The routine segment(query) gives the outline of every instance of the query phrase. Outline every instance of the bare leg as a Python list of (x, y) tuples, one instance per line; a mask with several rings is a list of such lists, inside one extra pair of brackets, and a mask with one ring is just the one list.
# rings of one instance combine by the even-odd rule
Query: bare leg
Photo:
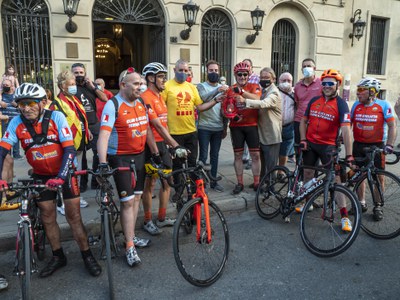
[(55, 202), (50, 200), (50, 201), (39, 202), (37, 203), (39, 207), (41, 215), (42, 222), (44, 226), (47, 238), (48, 238), (51, 247), (53, 251), (61, 248), (60, 237), (60, 229), (58, 224), (56, 220), (56, 206)]
[(68, 222), (71, 228), (72, 233), (74, 238), (78, 244), (81, 251), (84, 251), (89, 249), (87, 238), (87, 234), (82, 221), (80, 210), (80, 198), (75, 198), (71, 199), (64, 200), (65, 210), (65, 215)]

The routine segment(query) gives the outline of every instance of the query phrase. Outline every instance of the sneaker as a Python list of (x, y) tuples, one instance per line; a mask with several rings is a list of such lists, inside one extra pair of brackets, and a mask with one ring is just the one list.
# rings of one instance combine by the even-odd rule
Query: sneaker
[(216, 183), (215, 185), (211, 186), (211, 188), (215, 191), (220, 193), (224, 192), (224, 188), (220, 185)]
[(383, 218), (383, 211), (381, 206), (375, 206), (373, 209), (373, 217), (375, 221), (381, 221)]
[(151, 235), (158, 235), (162, 233), (162, 231), (154, 224), (152, 220), (150, 220), (145, 224), (143, 225), (143, 229)]
[(126, 250), (126, 256), (128, 265), (132, 267), (141, 263), (141, 261), (139, 257), (135, 248), (136, 247), (130, 247), (130, 248)]
[(177, 219), (166, 218), (162, 221), (161, 221), (157, 219), (156, 222), (156, 226), (160, 228), (168, 226), (173, 226), (176, 220)]
[(234, 189), (232, 193), (235, 195), (240, 193), (242, 192), (244, 188), (243, 184), (237, 184)]
[[(301, 205), (296, 206), (295, 210), (297, 213), (301, 213), (303, 212), (304, 204), (299, 204)], [(312, 210), (314, 209), (313, 205), (311, 205), (308, 210), (308, 212), (314, 211)]]
[(8, 283), (5, 277), (1, 274), (0, 275), (0, 290), (6, 289), (8, 287)]
[(353, 231), (352, 230), (352, 226), (351, 222), (347, 217), (343, 217), (342, 219), (341, 217), (341, 221), (342, 231), (349, 232)]
[(151, 240), (149, 239), (140, 238), (135, 236), (133, 239), (133, 240), (135, 247), (142, 248), (149, 246), (149, 245), (151, 242)]
[(65, 215), (65, 209), (64, 205), (60, 206), (57, 206), (57, 210), (60, 214)]
[(80, 197), (80, 207), (83, 208), (87, 207), (89, 205), (88, 202), (83, 199), (83, 197)]

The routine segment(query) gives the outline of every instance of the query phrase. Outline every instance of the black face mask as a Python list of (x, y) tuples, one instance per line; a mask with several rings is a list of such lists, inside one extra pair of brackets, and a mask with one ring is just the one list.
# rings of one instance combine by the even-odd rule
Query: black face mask
[(7, 93), (10, 92), (11, 88), (12, 87), (3, 87), (3, 92)]
[(81, 86), (83, 85), (85, 80), (85, 76), (75, 76), (76, 84)]
[(209, 82), (213, 83), (217, 83), (219, 80), (219, 74), (214, 72), (213, 73), (209, 73), (208, 72), (207, 77), (209, 81)]
[(260, 81), (259, 83), (262, 88), (266, 88), (270, 86), (271, 84), (271, 80), (260, 80)]

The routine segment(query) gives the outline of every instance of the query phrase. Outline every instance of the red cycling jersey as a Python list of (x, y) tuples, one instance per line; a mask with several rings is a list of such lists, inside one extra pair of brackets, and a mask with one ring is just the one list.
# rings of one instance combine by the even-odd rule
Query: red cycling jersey
[[(164, 100), (163, 99), (160, 94), (158, 94), (154, 93), (151, 89), (147, 89), (146, 91), (141, 94), (141, 97), (145, 103), (149, 111), (153, 110), (157, 116), (163, 126), (168, 129), (167, 122), (167, 107)], [(154, 137), (156, 142), (160, 142), (165, 140), (160, 136), (160, 135), (153, 125), (150, 122), (150, 126), (153, 132)]]
[(336, 145), (339, 130), (341, 126), (350, 126), (350, 116), (348, 107), (346, 102), (339, 97), (332, 99), (326, 101), (324, 97), (316, 97), (311, 100), (308, 105), (303, 118), (307, 120), (308, 126), (307, 125), (306, 139), (313, 143), (325, 145)]

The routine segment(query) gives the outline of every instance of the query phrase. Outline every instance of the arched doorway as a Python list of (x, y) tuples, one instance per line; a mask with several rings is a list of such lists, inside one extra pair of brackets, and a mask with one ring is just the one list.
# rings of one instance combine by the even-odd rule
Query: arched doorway
[(288, 72), (294, 75), (295, 65), (296, 38), (296, 33), (293, 25), (288, 20), (282, 19), (277, 21), (273, 28), (272, 35), (271, 67), (275, 70), (276, 75), (278, 79), (281, 73)]
[(212, 9), (205, 13), (201, 23), (202, 37), (202, 64), (201, 73), (202, 81), (205, 81), (206, 77), (205, 66), (207, 61), (211, 59), (216, 60), (220, 65), (220, 75), (226, 77), (228, 83), (231, 83), (231, 75), (232, 69), (231, 65), (232, 59), (232, 28), (231, 23), (227, 15), (220, 10)]
[[(39, 84), (46, 88), (53, 89), (52, 60), (50, 40), (49, 11), (46, 3), (41, 0), (31, 1), (33, 0), (3, 0), (1, 8), (1, 15), (3, 27), (4, 55), (6, 66), (10, 64), (14, 65), (16, 71), (20, 82), (34, 82)], [(1, 74), (5, 71), (0, 69)]]
[(118, 88), (118, 76), (120, 72), (130, 66), (141, 72), (143, 66), (150, 62), (155, 61), (165, 64), (166, 60), (165, 55), (165, 25), (164, 14), (160, 5), (157, 0), (138, 1), (134, 0), (96, 0), (94, 4), (92, 16), (93, 18), (95, 59), (96, 73), (96, 77), (102, 77), (105, 81), (108, 88)]

